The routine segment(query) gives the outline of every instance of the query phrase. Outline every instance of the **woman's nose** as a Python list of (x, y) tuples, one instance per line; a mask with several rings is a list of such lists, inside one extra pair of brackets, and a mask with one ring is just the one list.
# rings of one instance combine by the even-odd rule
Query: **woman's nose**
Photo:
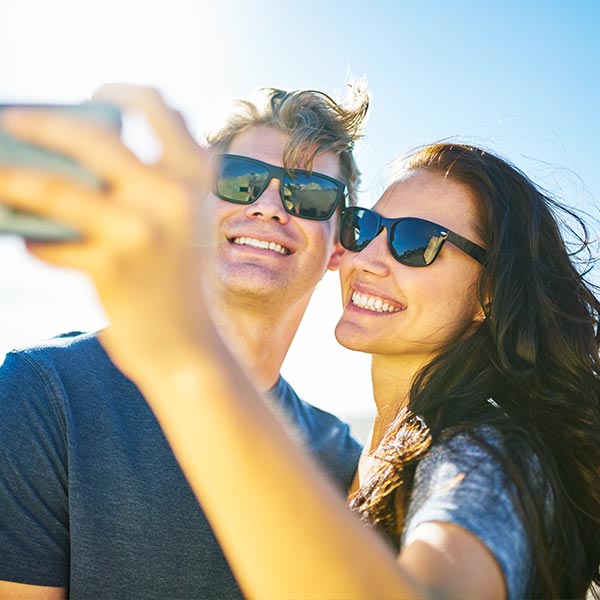
[(387, 247), (386, 230), (382, 230), (367, 246), (360, 251), (354, 254), (352, 260), (355, 268), (363, 271), (370, 272), (379, 276), (386, 276), (389, 272), (389, 259), (393, 260)]

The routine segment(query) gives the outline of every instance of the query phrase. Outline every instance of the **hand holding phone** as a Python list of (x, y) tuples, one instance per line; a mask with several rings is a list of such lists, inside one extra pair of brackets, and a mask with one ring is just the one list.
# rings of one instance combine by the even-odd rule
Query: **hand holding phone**
[[(116, 366), (132, 380), (143, 382), (149, 377), (148, 365), (164, 363), (187, 352), (211, 327), (209, 311), (203, 293), (214, 275), (207, 260), (219, 242), (210, 191), (213, 175), (207, 151), (199, 146), (179, 113), (168, 106), (160, 94), (151, 88), (114, 84), (101, 89), (94, 98), (119, 106), (125, 112), (142, 117), (156, 138), (161, 152), (153, 162), (141, 160), (111, 127), (101, 127), (83, 115), (65, 118), (58, 110), (22, 110), (0, 122), (0, 127), (15, 137), (70, 157), (66, 162), (61, 158), (62, 175), (55, 174), (56, 163), (40, 168), (39, 155), (32, 161), (16, 158), (14, 140), (8, 140), (9, 158), (0, 163), (0, 203), (55, 220), (72, 229), (39, 230), (40, 222), (18, 222), (12, 213), (1, 228), (7, 232), (16, 232), (29, 240), (67, 240), (80, 237), (77, 243), (27, 243), (27, 250), (35, 258), (57, 267), (75, 269), (91, 277), (111, 325), (103, 332), (102, 343)], [(6, 160), (15, 161), (29, 166), (17, 167), (6, 164)]]
[[(66, 176), (93, 187), (99, 187), (103, 184), (93, 173), (72, 159), (51, 150), (22, 141), (8, 134), (0, 129), (0, 166), (19, 166), (49, 171)], [(14, 209), (0, 203), (0, 234), (12, 234), (21, 236), (32, 241), (64, 241), (80, 239), (80, 234), (71, 228), (56, 222), (28, 213)], [(115, 105), (103, 102), (87, 102), (82, 104), (64, 105), (36, 104), (0, 104), (0, 112), (8, 108), (53, 110), (62, 111), (84, 118), (97, 121), (118, 131), (121, 127), (121, 112)]]

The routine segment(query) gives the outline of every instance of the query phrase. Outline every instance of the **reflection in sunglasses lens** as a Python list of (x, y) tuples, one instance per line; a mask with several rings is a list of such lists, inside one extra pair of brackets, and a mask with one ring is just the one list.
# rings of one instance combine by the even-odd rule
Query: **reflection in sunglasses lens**
[(326, 218), (331, 214), (337, 199), (338, 192), (337, 187), (334, 183), (315, 175), (301, 174), (297, 174), (295, 178), (285, 177), (284, 196), (286, 200), (286, 207), (289, 212), (301, 216), (315, 219)]
[(248, 203), (255, 201), (265, 188), (269, 173), (267, 169), (260, 166), (234, 160), (227, 160), (222, 163), (219, 174), (217, 184), (217, 193), (235, 202)]
[(345, 212), (341, 230), (341, 241), (343, 246), (352, 251), (360, 251), (366, 247), (376, 236), (378, 232), (378, 220), (376, 214), (360, 209), (358, 210), (350, 210)]
[(430, 263), (435, 258), (440, 240), (438, 227), (433, 224), (415, 219), (407, 219), (409, 220), (397, 222), (394, 226), (391, 234), (392, 244), (394, 250), (397, 258), (400, 262), (409, 266), (424, 266)]

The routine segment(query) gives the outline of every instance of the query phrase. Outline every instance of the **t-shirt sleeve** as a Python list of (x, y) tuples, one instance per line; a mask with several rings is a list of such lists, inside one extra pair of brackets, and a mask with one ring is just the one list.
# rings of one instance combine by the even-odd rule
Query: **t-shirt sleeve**
[(349, 426), (334, 415), (316, 407), (298, 397), (296, 393), (282, 376), (269, 394), (271, 400), (270, 405), (272, 409), (284, 419), (287, 431), (313, 455), (313, 457), (345, 494), (351, 485), (362, 449), (361, 445), (352, 437)]
[(10, 353), (0, 370), (0, 579), (38, 585), (68, 586), (69, 545), (67, 459), (64, 416), (57, 401), (56, 384), (25, 354)]
[(419, 524), (433, 521), (454, 523), (471, 532), (483, 542), (494, 556), (503, 571), (509, 598), (513, 599), (526, 597), (528, 577), (532, 570), (532, 552), (523, 523), (514, 502), (513, 487), (506, 477), (500, 463), (478, 444), (464, 435), (458, 435), (435, 445), (418, 465), (409, 504), (403, 538), (403, 545), (409, 545)]

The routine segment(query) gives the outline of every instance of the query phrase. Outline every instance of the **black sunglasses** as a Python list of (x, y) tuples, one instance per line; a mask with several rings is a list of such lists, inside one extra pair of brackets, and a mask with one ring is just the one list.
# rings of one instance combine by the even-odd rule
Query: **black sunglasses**
[(345, 183), (321, 173), (297, 169), (289, 170), (266, 163), (259, 160), (243, 156), (228, 154), (217, 155), (218, 167), (214, 191), (215, 195), (225, 201), (242, 204), (250, 204), (256, 201), (265, 190), (273, 178), (279, 179), (281, 199), (284, 209), (290, 214), (307, 219), (318, 220), (327, 220), (332, 216), (344, 197)]
[(412, 217), (400, 218), (386, 218), (371, 210), (358, 207), (348, 207), (343, 210), (340, 229), (340, 241), (342, 246), (348, 250), (358, 252), (364, 249), (385, 228), (387, 232), (388, 247), (393, 257), (401, 264), (414, 267), (423, 267), (431, 264), (438, 255), (445, 241), (450, 242), (482, 264), (486, 255), (485, 249), (442, 226), (426, 220)]

